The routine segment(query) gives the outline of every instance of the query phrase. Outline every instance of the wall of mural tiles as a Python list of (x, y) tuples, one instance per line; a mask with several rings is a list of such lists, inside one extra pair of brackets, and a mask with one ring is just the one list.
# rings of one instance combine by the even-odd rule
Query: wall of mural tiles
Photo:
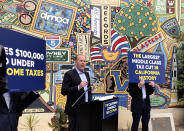
[(77, 54), (84, 54), (88, 62), (86, 68), (86, 69), (90, 74), (94, 98), (101, 97), (105, 95), (116, 95), (119, 99), (119, 106), (130, 109), (130, 97), (127, 91), (128, 83), (128, 51), (144, 52), (162, 54), (164, 55), (165, 67), (165, 78), (166, 82), (158, 85), (154, 95), (151, 96), (151, 104), (153, 109), (163, 109), (173, 107), (184, 107), (184, 89), (176, 86), (176, 83), (179, 65), (178, 64), (178, 50), (183, 49), (182, 42), (178, 42), (172, 37), (175, 35), (179, 35), (180, 32), (184, 31), (184, 0), (0, 0), (0, 26), (3, 27), (12, 29), (22, 33), (26, 34), (46, 40), (47, 53), (46, 76), (46, 85), (45, 90), (40, 92), (41, 98), (33, 103), (25, 112), (46, 112), (53, 112), (57, 104), (61, 104), (63, 108), (67, 97), (61, 95), (62, 80), (65, 72), (72, 68), (74, 65), (74, 59)]

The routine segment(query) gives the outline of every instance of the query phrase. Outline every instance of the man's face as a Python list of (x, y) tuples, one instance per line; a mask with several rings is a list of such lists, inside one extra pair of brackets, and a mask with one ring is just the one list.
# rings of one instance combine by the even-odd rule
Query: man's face
[(85, 56), (81, 55), (80, 54), (75, 62), (76, 66), (80, 71), (84, 71), (86, 65), (86, 61)]

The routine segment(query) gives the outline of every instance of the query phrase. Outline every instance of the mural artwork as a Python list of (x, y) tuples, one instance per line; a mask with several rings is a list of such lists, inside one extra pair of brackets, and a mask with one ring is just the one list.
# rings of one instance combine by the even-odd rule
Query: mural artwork
[(184, 2), (179, 2), (176, 0), (112, 0), (110, 3), (109, 0), (24, 0), (0, 0), (0, 27), (10, 28), (11, 29), (46, 40), (47, 55), (46, 62), (46, 85), (45, 90), (40, 92), (41, 97), (26, 110), (26, 112), (33, 112), (37, 113), (42, 112), (46, 112), (51, 113), (56, 107), (56, 105), (61, 104), (63, 108), (67, 97), (61, 95), (62, 80), (65, 72), (74, 67), (74, 59), (77, 54), (84, 54), (88, 61), (86, 69), (90, 74), (93, 91), (93, 98), (100, 97), (106, 95), (115, 95), (119, 97), (119, 106), (128, 110), (130, 105), (130, 97), (128, 91), (128, 51), (154, 53), (164, 55), (165, 83), (159, 83), (154, 95), (151, 96), (151, 105), (153, 109), (162, 109), (174, 107), (184, 107), (184, 89), (177, 87), (176, 81), (180, 73), (178, 65), (179, 61), (178, 56), (179, 50), (183, 49), (182, 46), (182, 42), (178, 42), (172, 37), (184, 31), (184, 21), (181, 16), (184, 12), (180, 13), (180, 10), (184, 11), (182, 6)]

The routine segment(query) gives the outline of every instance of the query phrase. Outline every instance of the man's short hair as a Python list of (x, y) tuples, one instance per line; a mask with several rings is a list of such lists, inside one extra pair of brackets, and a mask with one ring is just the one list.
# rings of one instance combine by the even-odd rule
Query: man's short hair
[(74, 57), (75, 62), (77, 60), (79, 56), (85, 56), (82, 54), (77, 54), (76, 57)]

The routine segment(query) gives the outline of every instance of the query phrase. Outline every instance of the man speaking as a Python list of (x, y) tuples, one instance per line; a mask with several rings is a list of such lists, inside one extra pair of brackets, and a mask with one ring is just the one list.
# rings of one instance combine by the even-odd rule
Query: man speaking
[[(75, 64), (75, 68), (65, 73), (62, 85), (62, 93), (63, 95), (67, 95), (67, 100), (65, 108), (65, 112), (68, 116), (69, 120), (69, 131), (79, 131), (78, 128), (77, 119), (76, 121), (77, 110), (81, 103), (91, 101), (92, 95), (91, 96), (90, 78), (88, 72), (86, 72), (84, 71), (86, 64), (86, 59), (84, 55), (79, 54), (76, 59)], [(85, 92), (85, 96), (84, 94), (79, 101), (76, 100)]]

